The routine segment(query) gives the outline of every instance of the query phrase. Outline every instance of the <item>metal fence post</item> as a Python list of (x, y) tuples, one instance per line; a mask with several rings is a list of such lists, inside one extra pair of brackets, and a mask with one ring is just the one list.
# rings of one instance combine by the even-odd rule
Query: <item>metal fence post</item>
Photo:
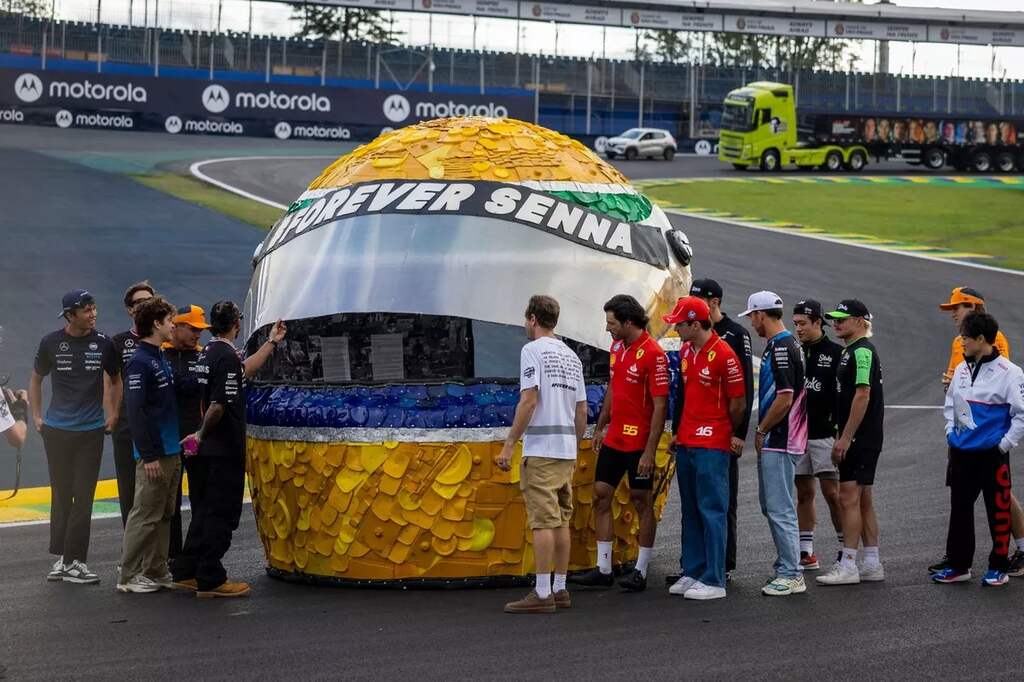
[(433, 92), (433, 86), (435, 65), (433, 51), (433, 44), (431, 43), (428, 47), (428, 63), (427, 67), (428, 85), (428, 92)]
[(897, 75), (896, 80), (896, 111), (899, 112), (901, 111), (901, 77)]
[(540, 77), (540, 66), (539, 57), (535, 55), (534, 62), (534, 123), (539, 125), (539, 99)]
[(845, 109), (849, 111), (850, 105), (850, 75), (848, 71), (845, 78)]
[(46, 70), (47, 50), (47, 31), (44, 29), (42, 33), (41, 56), (41, 70)]
[(327, 56), (328, 42), (326, 38), (324, 40), (322, 54), (320, 86), (324, 87), (326, 83), (326, 74)]
[(103, 58), (102, 45), (102, 35), (101, 30), (102, 30), (99, 26), (97, 29), (97, 73), (102, 73), (102, 62)]
[(645, 64), (641, 61), (640, 68), (640, 80), (639, 85), (638, 108), (638, 127), (643, 127), (643, 106), (645, 71)]
[(213, 81), (214, 77), (214, 63), (215, 53), (216, 39), (216, 35), (212, 35), (209, 44), (209, 80)]
[(379, 48), (376, 54), (375, 67), (374, 89), (380, 89), (380, 76), (381, 56)]
[(479, 86), (481, 95), (485, 94), (485, 69), (484, 56), (482, 53), (479, 58)]
[(586, 63), (587, 73), (586, 113), (585, 134), (590, 135), (591, 131), (592, 92), (593, 65), (589, 58)]
[(265, 83), (270, 83), (271, 77), (271, 41), (267, 39), (266, 43), (265, 64)]

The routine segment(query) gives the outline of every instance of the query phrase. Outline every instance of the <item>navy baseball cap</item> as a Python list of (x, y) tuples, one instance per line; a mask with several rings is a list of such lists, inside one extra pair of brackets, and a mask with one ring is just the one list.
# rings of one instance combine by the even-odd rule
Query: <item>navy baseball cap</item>
[(95, 300), (91, 293), (83, 289), (76, 289), (66, 293), (62, 299), (62, 311), (58, 317), (62, 317), (68, 313), (87, 306), (95, 304)]
[(723, 297), (723, 291), (718, 282), (712, 279), (705, 278), (692, 281), (690, 289), (690, 295), (706, 299), (717, 298), (721, 300)]
[(798, 314), (805, 315), (813, 321), (821, 320), (823, 324), (827, 325), (828, 323), (823, 314), (821, 302), (811, 299), (807, 299), (798, 302), (794, 307), (793, 312), (794, 315)]

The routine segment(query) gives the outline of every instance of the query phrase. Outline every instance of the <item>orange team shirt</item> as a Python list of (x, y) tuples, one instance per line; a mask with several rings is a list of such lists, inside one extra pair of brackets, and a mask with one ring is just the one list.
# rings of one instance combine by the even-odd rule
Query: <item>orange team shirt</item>
[(670, 380), (667, 355), (657, 342), (645, 331), (633, 344), (628, 345), (623, 341), (614, 341), (610, 350), (610, 377), (609, 388), (611, 395), (610, 421), (604, 443), (615, 449), (626, 452), (643, 451), (649, 437), (655, 397), (667, 397), (670, 389)]
[(743, 369), (733, 349), (715, 333), (698, 352), (689, 341), (680, 349), (680, 371), (684, 386), (684, 398), (681, 417), (675, 442), (686, 447), (730, 451), (733, 427), (729, 413), (729, 400), (745, 396), (745, 383)]
[[(946, 380), (951, 380), (955, 372), (956, 368), (964, 359), (962, 336), (958, 335), (953, 338), (949, 365), (945, 374)], [(1009, 360), (1010, 358), (1010, 349), (1008, 341), (1001, 330), (997, 334), (994, 346), (999, 352), (1001, 356)]]

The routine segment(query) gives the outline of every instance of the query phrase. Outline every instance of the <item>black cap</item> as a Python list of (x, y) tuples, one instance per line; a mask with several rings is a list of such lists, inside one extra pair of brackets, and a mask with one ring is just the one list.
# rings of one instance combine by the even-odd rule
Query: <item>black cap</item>
[(824, 325), (829, 323), (823, 318), (822, 307), (821, 303), (812, 299), (807, 299), (798, 302), (794, 307), (793, 312), (794, 315), (798, 314), (808, 316), (812, 321), (821, 320)]
[(95, 304), (95, 300), (91, 293), (84, 289), (77, 289), (67, 292), (62, 299), (62, 311), (58, 317), (62, 317), (69, 312)]
[(844, 299), (837, 305), (835, 310), (830, 312), (826, 313), (825, 317), (832, 319), (843, 319), (851, 317), (860, 317), (869, 320), (873, 318), (864, 303), (856, 299)]
[(693, 280), (690, 290), (691, 295), (706, 299), (714, 298), (723, 299), (723, 292), (722, 288), (717, 281), (708, 278)]
[(211, 309), (210, 316), (210, 320), (211, 326), (219, 330), (229, 330), (237, 321), (241, 320), (243, 316), (239, 308), (233, 301), (227, 300), (215, 303)]

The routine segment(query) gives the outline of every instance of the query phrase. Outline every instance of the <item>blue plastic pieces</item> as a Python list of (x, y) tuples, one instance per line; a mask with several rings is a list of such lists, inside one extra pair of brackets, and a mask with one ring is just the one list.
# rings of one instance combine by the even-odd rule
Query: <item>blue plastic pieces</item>
[[(481, 383), (465, 384), (450, 382), (439, 385), (404, 384), (387, 386), (311, 387), (252, 385), (247, 390), (247, 415), (250, 424), (265, 426), (341, 428), (413, 428), (436, 429), (511, 426), (519, 396), (518, 384)], [(604, 385), (592, 384), (587, 386), (588, 420), (592, 423), (596, 421), (606, 389)]]

